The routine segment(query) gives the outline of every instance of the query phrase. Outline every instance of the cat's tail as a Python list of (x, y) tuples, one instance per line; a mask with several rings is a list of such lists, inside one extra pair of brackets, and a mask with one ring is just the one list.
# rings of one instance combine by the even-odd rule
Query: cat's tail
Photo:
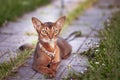
[(70, 34), (69, 35), (66, 39), (65, 37), (65, 40), (70, 41), (74, 40), (74, 39), (82, 36), (82, 35), (81, 31), (76, 31), (74, 32), (73, 32)]
[(24, 44), (19, 47), (19, 48), (21, 51), (28, 50), (35, 49), (35, 45), (28, 43), (26, 44)]

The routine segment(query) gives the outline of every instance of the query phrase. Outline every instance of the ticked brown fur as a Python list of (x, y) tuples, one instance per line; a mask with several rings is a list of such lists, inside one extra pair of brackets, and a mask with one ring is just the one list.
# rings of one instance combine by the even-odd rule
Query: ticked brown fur
[[(34, 27), (36, 30), (38, 34), (38, 43), (37, 43), (34, 55), (33, 68), (36, 71), (41, 73), (50, 75), (50, 77), (54, 77), (57, 71), (58, 66), (61, 60), (61, 58), (65, 59), (66, 58), (69, 56), (72, 50), (70, 43), (69, 45), (67, 41), (60, 37), (59, 38), (59, 34), (64, 24), (65, 20), (65, 16), (64, 16), (60, 18), (55, 22), (49, 22), (43, 23), (39, 20), (37, 18), (33, 17), (32, 20)], [(43, 49), (42, 49), (43, 47), (46, 51), (50, 52), (55, 53), (53, 60), (51, 62), (51, 57), (47, 55)], [(49, 63), (50, 65), (48, 68)], [(42, 45), (42, 47), (39, 46)]]

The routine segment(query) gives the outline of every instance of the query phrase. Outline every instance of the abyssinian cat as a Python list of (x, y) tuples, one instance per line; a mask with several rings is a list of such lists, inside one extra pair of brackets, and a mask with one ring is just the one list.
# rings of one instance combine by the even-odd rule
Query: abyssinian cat
[(70, 44), (64, 39), (60, 37), (59, 36), (59, 35), (64, 24), (66, 18), (64, 17), (66, 16), (64, 16), (60, 18), (55, 22), (48, 22), (42, 23), (41, 21), (34, 17), (32, 19), (33, 25), (36, 30), (38, 34), (38, 40), (35, 51), (34, 55), (33, 68), (36, 71), (44, 74), (48, 74), (50, 77), (54, 77), (57, 71), (58, 66), (61, 60), (62, 59), (63, 59), (67, 58), (70, 54), (72, 50), (72, 48)]

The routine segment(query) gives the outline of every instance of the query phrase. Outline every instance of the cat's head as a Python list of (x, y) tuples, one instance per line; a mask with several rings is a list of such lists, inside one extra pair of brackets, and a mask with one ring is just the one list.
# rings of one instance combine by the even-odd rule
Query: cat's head
[(38, 34), (39, 39), (43, 41), (44, 42), (48, 42), (49, 44), (50, 41), (54, 41), (52, 42), (56, 41), (59, 34), (64, 24), (66, 17), (64, 16), (60, 18), (55, 22), (48, 22), (42, 23), (41, 21), (34, 17), (32, 19), (33, 25), (36, 30)]

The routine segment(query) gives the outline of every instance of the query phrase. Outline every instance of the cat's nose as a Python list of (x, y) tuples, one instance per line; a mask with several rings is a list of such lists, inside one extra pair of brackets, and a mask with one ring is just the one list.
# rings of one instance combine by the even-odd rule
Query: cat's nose
[(52, 40), (52, 37), (50, 37), (50, 40)]
[(49, 34), (49, 38), (52, 39), (53, 37), (52, 33), (50, 36)]
[(49, 37), (50, 40), (52, 40), (52, 37)]

